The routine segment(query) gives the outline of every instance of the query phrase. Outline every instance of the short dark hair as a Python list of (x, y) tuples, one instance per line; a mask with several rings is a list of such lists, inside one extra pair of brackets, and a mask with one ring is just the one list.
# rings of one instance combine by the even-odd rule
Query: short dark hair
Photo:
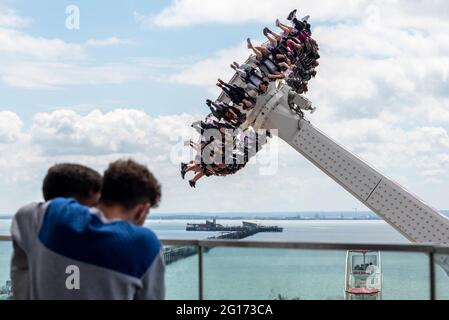
[(94, 194), (101, 191), (102, 183), (102, 177), (98, 172), (90, 168), (77, 164), (64, 163), (60, 164), (56, 164), (49, 169), (44, 179), (42, 189), (45, 201), (49, 201), (55, 198), (61, 197), (68, 198), (75, 198), (79, 200), (87, 199)]
[(138, 163), (131, 159), (127, 160), (119, 160), (110, 164), (108, 168), (104, 173), (103, 178), (103, 183), (101, 201), (107, 204), (118, 204), (122, 206), (129, 211), (142, 202), (149, 202), (154, 209), (159, 205), (161, 194), (161, 187), (158, 181), (149, 170), (146, 166)]

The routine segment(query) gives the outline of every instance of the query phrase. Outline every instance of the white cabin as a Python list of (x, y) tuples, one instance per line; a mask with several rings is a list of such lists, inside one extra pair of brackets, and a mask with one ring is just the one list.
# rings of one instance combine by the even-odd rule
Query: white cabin
[(345, 300), (382, 300), (382, 271), (381, 256), (379, 251), (364, 251), (360, 250), (358, 251), (348, 251), (346, 259), (345, 280)]

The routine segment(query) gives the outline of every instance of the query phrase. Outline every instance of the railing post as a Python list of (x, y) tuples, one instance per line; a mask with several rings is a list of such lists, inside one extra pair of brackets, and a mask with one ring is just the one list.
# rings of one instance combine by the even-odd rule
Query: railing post
[(435, 274), (435, 267), (434, 254), (433, 250), (429, 252), (429, 264), (430, 291), (430, 300), (436, 300), (436, 293)]
[(203, 291), (203, 247), (200, 245), (198, 245), (198, 284), (199, 284), (198, 288), (199, 296), (199, 301), (204, 300)]

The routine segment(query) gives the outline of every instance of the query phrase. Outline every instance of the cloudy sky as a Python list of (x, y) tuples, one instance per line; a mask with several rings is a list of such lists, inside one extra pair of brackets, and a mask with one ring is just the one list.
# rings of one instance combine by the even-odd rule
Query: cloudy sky
[[(194, 191), (179, 176), (179, 160), (182, 138), (190, 135), (189, 123), (208, 112), (203, 100), (217, 96), (214, 82), (219, 77), (226, 79), (231, 76), (230, 62), (243, 60), (249, 54), (243, 43), (247, 36), (261, 42), (263, 26), (273, 27), (276, 17), (284, 18), (292, 8), (298, 8), (301, 14), (311, 14), (314, 37), (320, 45), (322, 58), (317, 78), (311, 84), (308, 96), (319, 109), (310, 121), (384, 173), (405, 186), (438, 209), (449, 209), (449, 2), (445, 0), (334, 0), (305, 1), (299, 0), (244, 0), (106, 1), (0, 0), (0, 212), (14, 212), (21, 204), (40, 199), (40, 184), (47, 167), (58, 162), (79, 162), (103, 171), (107, 163), (118, 158), (132, 157), (147, 164), (163, 184), (163, 202), (158, 212), (227, 212), (337, 210), (365, 209), (327, 177), (282, 143), (278, 145), (278, 169), (275, 175), (263, 175), (260, 170), (271, 158), (263, 153), (256, 162), (233, 177), (204, 179)], [(77, 5), (80, 10), (80, 30), (66, 28), (67, 5)]]

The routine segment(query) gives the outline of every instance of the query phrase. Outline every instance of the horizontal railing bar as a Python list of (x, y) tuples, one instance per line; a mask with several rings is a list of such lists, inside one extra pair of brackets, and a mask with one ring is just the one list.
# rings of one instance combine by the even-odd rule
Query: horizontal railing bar
[[(164, 239), (160, 242), (165, 246), (199, 246), (207, 248), (225, 247), (244, 248), (286, 249), (326, 250), (362, 250), (400, 252), (419, 252), (439, 254), (445, 254), (449, 255), (449, 247), (415, 244), (391, 244), (365, 243), (319, 243), (297, 242), (278, 242), (256, 241), (214, 240), (200, 240)], [(12, 241), (11, 236), (0, 236), (0, 241)]]
[(371, 244), (373, 243), (361, 244), (335, 243), (318, 243), (296, 242), (268, 242), (262, 241), (258, 242), (252, 241), (228, 241), (222, 240), (218, 241), (214, 240), (199, 240), (199, 244), (203, 247), (227, 247), (250, 248), (294, 249), (299, 249), (330, 250), (361, 250), (384, 251), (424, 252), (426, 253), (434, 251), (434, 246), (410, 244), (403, 245), (393, 244)]
[(185, 240), (167, 239), (160, 239), (161, 243), (165, 246), (199, 246), (198, 240)]
[(160, 240), (164, 245), (177, 246), (198, 246), (214, 248), (215, 247), (226, 247), (249, 248), (262, 248), (285, 249), (305, 249), (328, 250), (363, 250), (386, 251), (420, 252), (428, 253), (432, 252), (434, 253), (449, 254), (449, 248), (429, 245), (409, 244), (378, 244), (368, 243), (364, 244), (344, 243), (318, 243), (296, 242), (281, 242), (251, 241), (218, 240), (217, 240)]
[(437, 254), (445, 255), (449, 255), (449, 247), (439, 246), (434, 246), (434, 253)]

